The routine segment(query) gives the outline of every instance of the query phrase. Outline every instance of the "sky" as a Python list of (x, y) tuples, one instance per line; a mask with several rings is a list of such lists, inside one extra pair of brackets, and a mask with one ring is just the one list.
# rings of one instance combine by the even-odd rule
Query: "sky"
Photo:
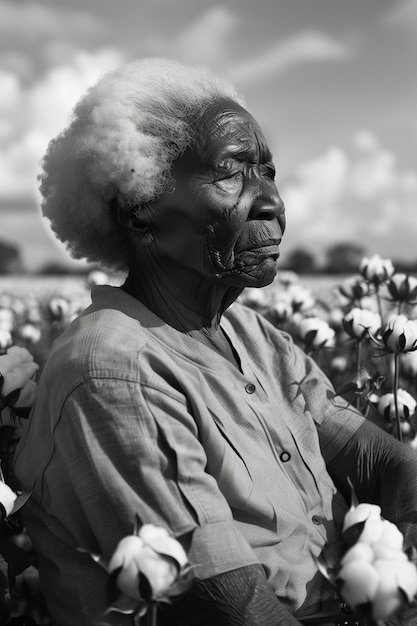
[(27, 269), (34, 271), (49, 262), (69, 263), (69, 256), (51, 234), (47, 220), (41, 216), (36, 179), (40, 161), (49, 141), (65, 127), (76, 100), (105, 72), (127, 61), (148, 56), (162, 56), (207, 66), (232, 81), (245, 98), (250, 112), (258, 119), (274, 155), (277, 172), (277, 185), (287, 208), (287, 230), (282, 247), (282, 259), (296, 249), (306, 249), (319, 257), (329, 246), (347, 242), (361, 244), (366, 253), (403, 260), (417, 260), (417, 2), (413, 0), (228, 0), (222, 3), (203, 0), (0, 0), (0, 239), (20, 246)]

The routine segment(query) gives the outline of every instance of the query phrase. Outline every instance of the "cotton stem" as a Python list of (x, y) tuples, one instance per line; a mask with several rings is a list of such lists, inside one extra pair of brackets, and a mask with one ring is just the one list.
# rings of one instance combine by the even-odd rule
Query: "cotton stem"
[(400, 354), (395, 352), (394, 359), (394, 385), (393, 392), (394, 396), (395, 416), (397, 428), (397, 437), (399, 441), (402, 441), (401, 421), (400, 419), (398, 405), (398, 395), (399, 381), (400, 359)]
[[(362, 346), (362, 340), (361, 342), (360, 340), (356, 342), (356, 363), (355, 367), (356, 371), (356, 385), (358, 385), (360, 378), (360, 370)], [(359, 393), (356, 397), (356, 407), (359, 411), (360, 407), (360, 397)]]

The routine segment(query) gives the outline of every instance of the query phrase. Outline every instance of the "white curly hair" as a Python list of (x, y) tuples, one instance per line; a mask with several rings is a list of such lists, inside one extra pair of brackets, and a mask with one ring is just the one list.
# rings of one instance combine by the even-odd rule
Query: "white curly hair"
[(170, 172), (174, 160), (193, 142), (195, 134), (195, 120), (217, 98), (229, 98), (244, 106), (244, 101), (231, 84), (203, 68), (183, 65), (176, 61), (156, 58), (136, 61), (104, 75), (99, 82), (88, 91), (75, 107), (68, 127), (49, 143), (39, 176), (43, 215), (50, 220), (52, 229), (74, 258), (87, 260), (116, 271), (127, 270), (127, 248), (124, 234), (117, 224), (111, 205), (114, 200), (125, 210), (140, 209), (140, 205), (156, 198), (165, 190), (171, 179)]

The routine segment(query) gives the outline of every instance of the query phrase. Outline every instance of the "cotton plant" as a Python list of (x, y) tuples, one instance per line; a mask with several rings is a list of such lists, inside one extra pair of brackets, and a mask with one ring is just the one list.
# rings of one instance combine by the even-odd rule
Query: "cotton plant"
[[(413, 361), (412, 356), (417, 349), (417, 279), (402, 272), (397, 272), (392, 261), (377, 255), (362, 258), (358, 268), (358, 274), (343, 281), (336, 289), (332, 299), (325, 301), (323, 292), (315, 295), (303, 286), (300, 280), (292, 278), (287, 284), (283, 281), (276, 281), (274, 294), (269, 308), (264, 314), (277, 327), (290, 333), (298, 344), (319, 363), (334, 384), (337, 392), (347, 396), (366, 417), (370, 417), (386, 430), (401, 440), (417, 445), (417, 416), (415, 410), (410, 410), (412, 402), (402, 404), (403, 391), (414, 397), (417, 391), (417, 356)], [(383, 403), (389, 396), (391, 400), (390, 411), (383, 409)]]
[(386, 285), (387, 289), (387, 300), (397, 305), (397, 310), (398, 314), (402, 313), (404, 308), (413, 307), (417, 302), (417, 278), (416, 278), (404, 273), (395, 273), (390, 278)]
[(6, 353), (8, 348), (12, 346), (13, 342), (13, 336), (11, 331), (7, 329), (3, 328), (0, 328), (0, 355)]
[(355, 613), (364, 617), (368, 626), (381, 626), (385, 621), (397, 616), (401, 617), (402, 611), (417, 600), (417, 568), (412, 559), (412, 550), (405, 548), (403, 535), (395, 524), (382, 517), (381, 509), (378, 505), (359, 502), (351, 484), (352, 501), (351, 506), (344, 518), (340, 535), (336, 541), (326, 546), (323, 552), (316, 560), (319, 571), (334, 587), (339, 598)]
[(311, 291), (301, 283), (299, 277), (296, 273), (289, 271), (280, 271), (273, 284), (262, 289), (254, 288), (246, 288), (239, 298), (239, 301), (252, 308), (266, 317), (275, 325), (280, 328), (286, 328), (287, 324), (291, 322), (292, 317), (294, 313), (299, 312), (306, 314), (312, 310), (316, 305), (316, 301)]
[(392, 391), (394, 403), (396, 427), (396, 436), (401, 442), (403, 430), (401, 423), (401, 416), (399, 403), (401, 355), (411, 353), (417, 350), (417, 320), (410, 320), (402, 313), (397, 315), (393, 315), (381, 329), (379, 337), (372, 339), (381, 356), (388, 356), (393, 358), (393, 378)]
[(347, 306), (361, 307), (363, 299), (368, 297), (370, 293), (370, 287), (368, 282), (360, 276), (353, 276), (346, 279), (340, 284), (338, 286), (338, 292)]
[(304, 345), (304, 349), (308, 352), (313, 353), (324, 348), (332, 348), (335, 344), (335, 331), (324, 319), (315, 315), (310, 317), (303, 317), (299, 312), (293, 315), (293, 324), (298, 337)]
[[(38, 369), (38, 365), (34, 362), (31, 354), (24, 348), (17, 346), (10, 346), (4, 354), (0, 355), (0, 410), (1, 420), (0, 427), (10, 428), (10, 425), (4, 426), (3, 421), (3, 415), (6, 410), (15, 415), (26, 417), (35, 398), (36, 392), (36, 382), (32, 379)], [(8, 525), (16, 528), (16, 521), (11, 519), (25, 503), (30, 496), (29, 492), (23, 493), (16, 491), (8, 484), (0, 465), (0, 570), (5, 570), (2, 574), (3, 582), (1, 589), (0, 605), (4, 608), (7, 596), (9, 592), (5, 582), (10, 586), (14, 578), (30, 565), (30, 561), (25, 552), (9, 541), (8, 535), (3, 533), (4, 527)]]
[[(281, 272), (274, 283), (269, 302), (269, 306), (264, 312), (265, 317), (275, 326), (280, 329), (288, 332), (306, 348), (317, 354), (318, 341), (311, 342), (315, 345), (306, 346), (304, 341), (297, 329), (300, 321), (305, 318), (320, 317), (317, 310), (317, 300), (311, 290), (304, 286), (300, 281), (298, 275), (293, 272)], [(322, 335), (323, 327), (320, 331), (320, 336)]]
[(4, 521), (13, 511), (17, 495), (4, 481), (5, 480), (0, 480), (0, 523)]
[(264, 289), (263, 290), (255, 288), (246, 288), (243, 292), (239, 298), (239, 302), (244, 304), (262, 314), (270, 308), (271, 294)]
[[(87, 553), (108, 573), (107, 594), (109, 607), (96, 623), (102, 626), (108, 626), (128, 615), (133, 626), (157, 626), (157, 609), (159, 605), (171, 602), (173, 598), (181, 595), (190, 588), (193, 583), (192, 569), (185, 551), (181, 544), (167, 529), (150, 523), (141, 525), (136, 517), (133, 533), (122, 538), (109, 558), (93, 553)], [(82, 553), (87, 551), (81, 548)]]
[[(353, 392), (355, 406), (367, 416), (371, 411), (383, 427), (401, 440), (405, 437), (407, 441), (413, 440), (416, 433), (417, 419), (413, 419), (414, 411), (408, 416), (401, 412), (401, 402), (398, 397), (403, 381), (402, 366), (406, 374), (408, 368), (410, 381), (408, 393), (412, 391), (411, 359), (405, 359), (417, 349), (417, 332), (416, 319), (409, 319), (417, 301), (417, 278), (396, 271), (391, 260), (375, 255), (371, 257), (364, 257), (358, 266), (359, 274), (344, 281), (338, 288), (343, 313), (342, 326), (345, 337), (339, 340), (338, 344), (342, 351), (343, 343), (346, 347), (346, 354), (351, 356), (351, 368), (353, 373), (350, 379), (344, 381), (339, 391), (343, 394)], [(387, 412), (382, 410), (379, 398), (391, 394), (395, 416), (387, 418)], [(349, 351), (349, 344), (354, 348)]]
[[(27, 417), (31, 407), (35, 399), (37, 386), (34, 377), (39, 367), (34, 361), (32, 355), (27, 349), (17, 346), (10, 346), (4, 354), (0, 355), (0, 415), (3, 420), (3, 412), (7, 411), (20, 417)], [(27, 500), (27, 494), (17, 494), (7, 485), (0, 465), (0, 522), (2, 522), (21, 507), (23, 501)]]
[[(24, 348), (17, 346), (10, 346), (5, 354), (0, 355), (0, 416), (5, 409), (19, 416), (26, 417), (35, 399), (36, 393), (36, 382), (33, 378), (39, 367), (34, 361), (32, 354)], [(8, 516), (20, 508), (22, 500), (6, 483), (0, 466), (0, 522), (4, 521)]]
[(400, 356), (401, 364), (402, 384), (406, 386), (407, 390), (417, 398), (417, 351), (405, 353)]
[(342, 322), (343, 328), (349, 337), (354, 342), (355, 360), (355, 375), (353, 388), (356, 393), (356, 407), (360, 409), (361, 394), (363, 390), (363, 373), (361, 363), (361, 358), (364, 345), (369, 343), (371, 334), (375, 335), (379, 332), (382, 323), (380, 315), (368, 309), (358, 307), (354, 307), (343, 317)]
[(27, 307), (22, 299), (16, 298), (7, 301), (8, 306), (0, 306), (0, 354), (6, 352), (7, 348), (18, 343), (24, 347), (32, 346), (40, 341), (42, 333), (40, 324), (29, 320), (27, 314)]
[(384, 416), (388, 423), (387, 430), (392, 433), (397, 429), (398, 434), (398, 426), (401, 433), (401, 439), (409, 438), (412, 433), (412, 427), (409, 420), (415, 414), (417, 406), (417, 401), (411, 394), (402, 388), (398, 388), (396, 396), (393, 392), (385, 393), (377, 398), (377, 409), (380, 414)]
[(395, 273), (395, 269), (391, 259), (384, 259), (376, 254), (371, 257), (363, 257), (358, 266), (358, 275), (350, 277), (344, 281), (338, 286), (338, 290), (345, 303), (346, 312), (352, 308), (357, 308), (373, 310), (380, 315), (382, 321), (385, 316), (387, 298), (384, 296), (388, 284), (391, 280)]
[[(39, 309), (39, 305), (33, 303), (33, 299), (28, 296), (25, 302), (22, 298), (3, 297), (0, 301), (0, 355), (7, 353), (8, 348), (15, 346), (26, 348), (32, 351), (39, 352), (38, 345), (42, 343), (44, 324)], [(37, 358), (39, 361), (39, 356), (37, 353)]]
[(16, 321), (15, 315), (13, 310), (9, 307), (0, 307), (0, 329), (8, 331), (12, 333), (15, 327)]
[(42, 337), (42, 331), (40, 327), (30, 322), (25, 322), (18, 330), (17, 335), (21, 340), (25, 344), (32, 346), (39, 343)]
[(26, 412), (30, 409), (34, 401), (36, 393), (36, 382), (33, 377), (39, 368), (38, 364), (34, 362), (33, 355), (25, 348), (17, 346), (12, 346), (7, 349), (5, 354), (0, 355), (0, 414), (6, 407), (18, 415), (26, 416)]
[(17, 492), (6, 483), (0, 469), (0, 621), (8, 616), (9, 612), (9, 604), (16, 577), (21, 574), (31, 566), (32, 560), (28, 552), (17, 545), (11, 540), (15, 535), (9, 536), (10, 528), (15, 532), (18, 525), (16, 515), (30, 497), (30, 492), (23, 493)]
[(382, 319), (383, 316), (383, 312), (381, 300), (381, 290), (386, 283), (391, 279), (395, 272), (395, 268), (391, 259), (383, 259), (377, 253), (371, 257), (364, 257), (359, 264), (359, 271), (369, 286), (371, 291), (374, 293), (378, 307), (378, 311)]

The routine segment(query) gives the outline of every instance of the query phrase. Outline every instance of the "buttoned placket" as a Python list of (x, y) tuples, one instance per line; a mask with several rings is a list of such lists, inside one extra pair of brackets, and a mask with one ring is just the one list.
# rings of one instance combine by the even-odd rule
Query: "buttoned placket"
[[(256, 409), (256, 400), (260, 393), (266, 394), (265, 390), (253, 371), (249, 362), (246, 358), (246, 354), (244, 350), (240, 350), (231, 339), (228, 335), (231, 344), (239, 357), (241, 371), (247, 382), (245, 384), (245, 391), (248, 396), (247, 401), (250, 405), (260, 424), (267, 438), (270, 448), (277, 463), (284, 470), (287, 475), (289, 480), (291, 480), (290, 476), (286, 470), (285, 465), (291, 460), (292, 456), (290, 452), (282, 447), (280, 442), (281, 451), (278, 451), (275, 443), (263, 418)], [(306, 518), (312, 522), (312, 529), (316, 530), (323, 537), (323, 517), (319, 515), (307, 511), (303, 498), (299, 495), (297, 490), (295, 490), (297, 494)], [(257, 380), (257, 385), (250, 380)]]

